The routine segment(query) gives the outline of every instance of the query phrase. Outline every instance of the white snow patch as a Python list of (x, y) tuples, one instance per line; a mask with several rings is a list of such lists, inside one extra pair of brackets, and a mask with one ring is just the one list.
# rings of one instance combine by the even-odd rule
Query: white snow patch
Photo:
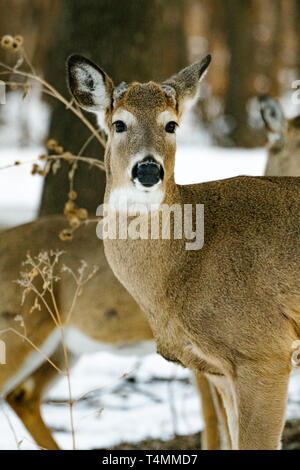
[[(7, 227), (17, 225), (28, 222), (35, 219), (38, 211), (43, 183), (43, 178), (38, 175), (31, 176), (32, 161), (38, 158), (46, 150), (41, 147), (34, 147), (25, 149), (15, 148), (8, 148), (6, 149), (0, 148), (0, 227), (3, 226)], [(15, 163), (17, 161), (24, 162), (28, 162), (28, 164), (16, 166), (1, 170), (4, 167)]]

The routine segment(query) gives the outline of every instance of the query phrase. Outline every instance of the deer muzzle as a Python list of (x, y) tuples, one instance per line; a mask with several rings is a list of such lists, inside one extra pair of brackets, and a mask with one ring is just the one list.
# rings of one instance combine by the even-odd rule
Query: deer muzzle
[(138, 181), (142, 185), (147, 188), (151, 187), (157, 184), (164, 179), (164, 170), (162, 166), (158, 163), (151, 157), (147, 157), (142, 161), (137, 163), (132, 169), (132, 177), (133, 181)]

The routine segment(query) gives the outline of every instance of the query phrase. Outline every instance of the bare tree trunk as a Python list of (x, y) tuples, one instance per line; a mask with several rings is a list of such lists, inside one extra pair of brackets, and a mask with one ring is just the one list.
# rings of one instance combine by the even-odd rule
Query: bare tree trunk
[(229, 135), (233, 145), (248, 146), (248, 118), (246, 108), (249, 97), (250, 84), (253, 79), (254, 61), (252, 33), (253, 32), (254, 14), (252, 0), (228, 0), (225, 12), (227, 40), (230, 53), (229, 76), (227, 92), (225, 98), (225, 102), (224, 113), (231, 128)]
[(300, 0), (294, 0), (294, 9), (295, 13), (294, 20), (294, 27), (296, 34), (297, 40), (296, 57), (296, 62), (297, 78), (300, 79), (300, 27), (299, 29), (300, 21)]

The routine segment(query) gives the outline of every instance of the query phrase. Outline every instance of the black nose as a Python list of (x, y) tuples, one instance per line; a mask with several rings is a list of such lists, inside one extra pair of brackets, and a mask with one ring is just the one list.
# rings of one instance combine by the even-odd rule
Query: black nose
[(133, 167), (132, 172), (132, 176), (133, 180), (138, 180), (142, 185), (146, 187), (150, 187), (156, 184), (161, 180), (163, 180), (164, 175), (164, 171), (162, 166), (156, 162), (152, 157), (146, 157), (143, 161), (138, 163)]

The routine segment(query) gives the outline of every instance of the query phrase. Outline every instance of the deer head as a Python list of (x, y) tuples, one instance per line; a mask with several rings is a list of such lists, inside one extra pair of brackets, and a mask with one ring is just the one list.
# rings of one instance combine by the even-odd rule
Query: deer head
[(208, 56), (184, 69), (161, 84), (150, 81), (144, 84), (135, 82), (130, 84), (122, 83), (115, 87), (113, 82), (105, 72), (89, 60), (79, 55), (72, 55), (68, 60), (68, 79), (70, 90), (76, 101), (83, 109), (93, 112), (98, 116), (99, 122), (108, 135), (105, 157), (105, 162), (107, 174), (107, 188), (110, 204), (118, 206), (121, 201), (129, 205), (139, 203), (150, 205), (162, 202), (168, 180), (173, 178), (176, 146), (176, 130), (187, 102), (195, 99), (198, 93), (199, 83), (211, 61), (212, 57)]
[(290, 119), (285, 118), (282, 107), (277, 100), (267, 96), (263, 96), (259, 98), (261, 114), (268, 132), (268, 136), (270, 147), (273, 151), (286, 150), (292, 153), (297, 151), (299, 153), (300, 145), (300, 115)]

